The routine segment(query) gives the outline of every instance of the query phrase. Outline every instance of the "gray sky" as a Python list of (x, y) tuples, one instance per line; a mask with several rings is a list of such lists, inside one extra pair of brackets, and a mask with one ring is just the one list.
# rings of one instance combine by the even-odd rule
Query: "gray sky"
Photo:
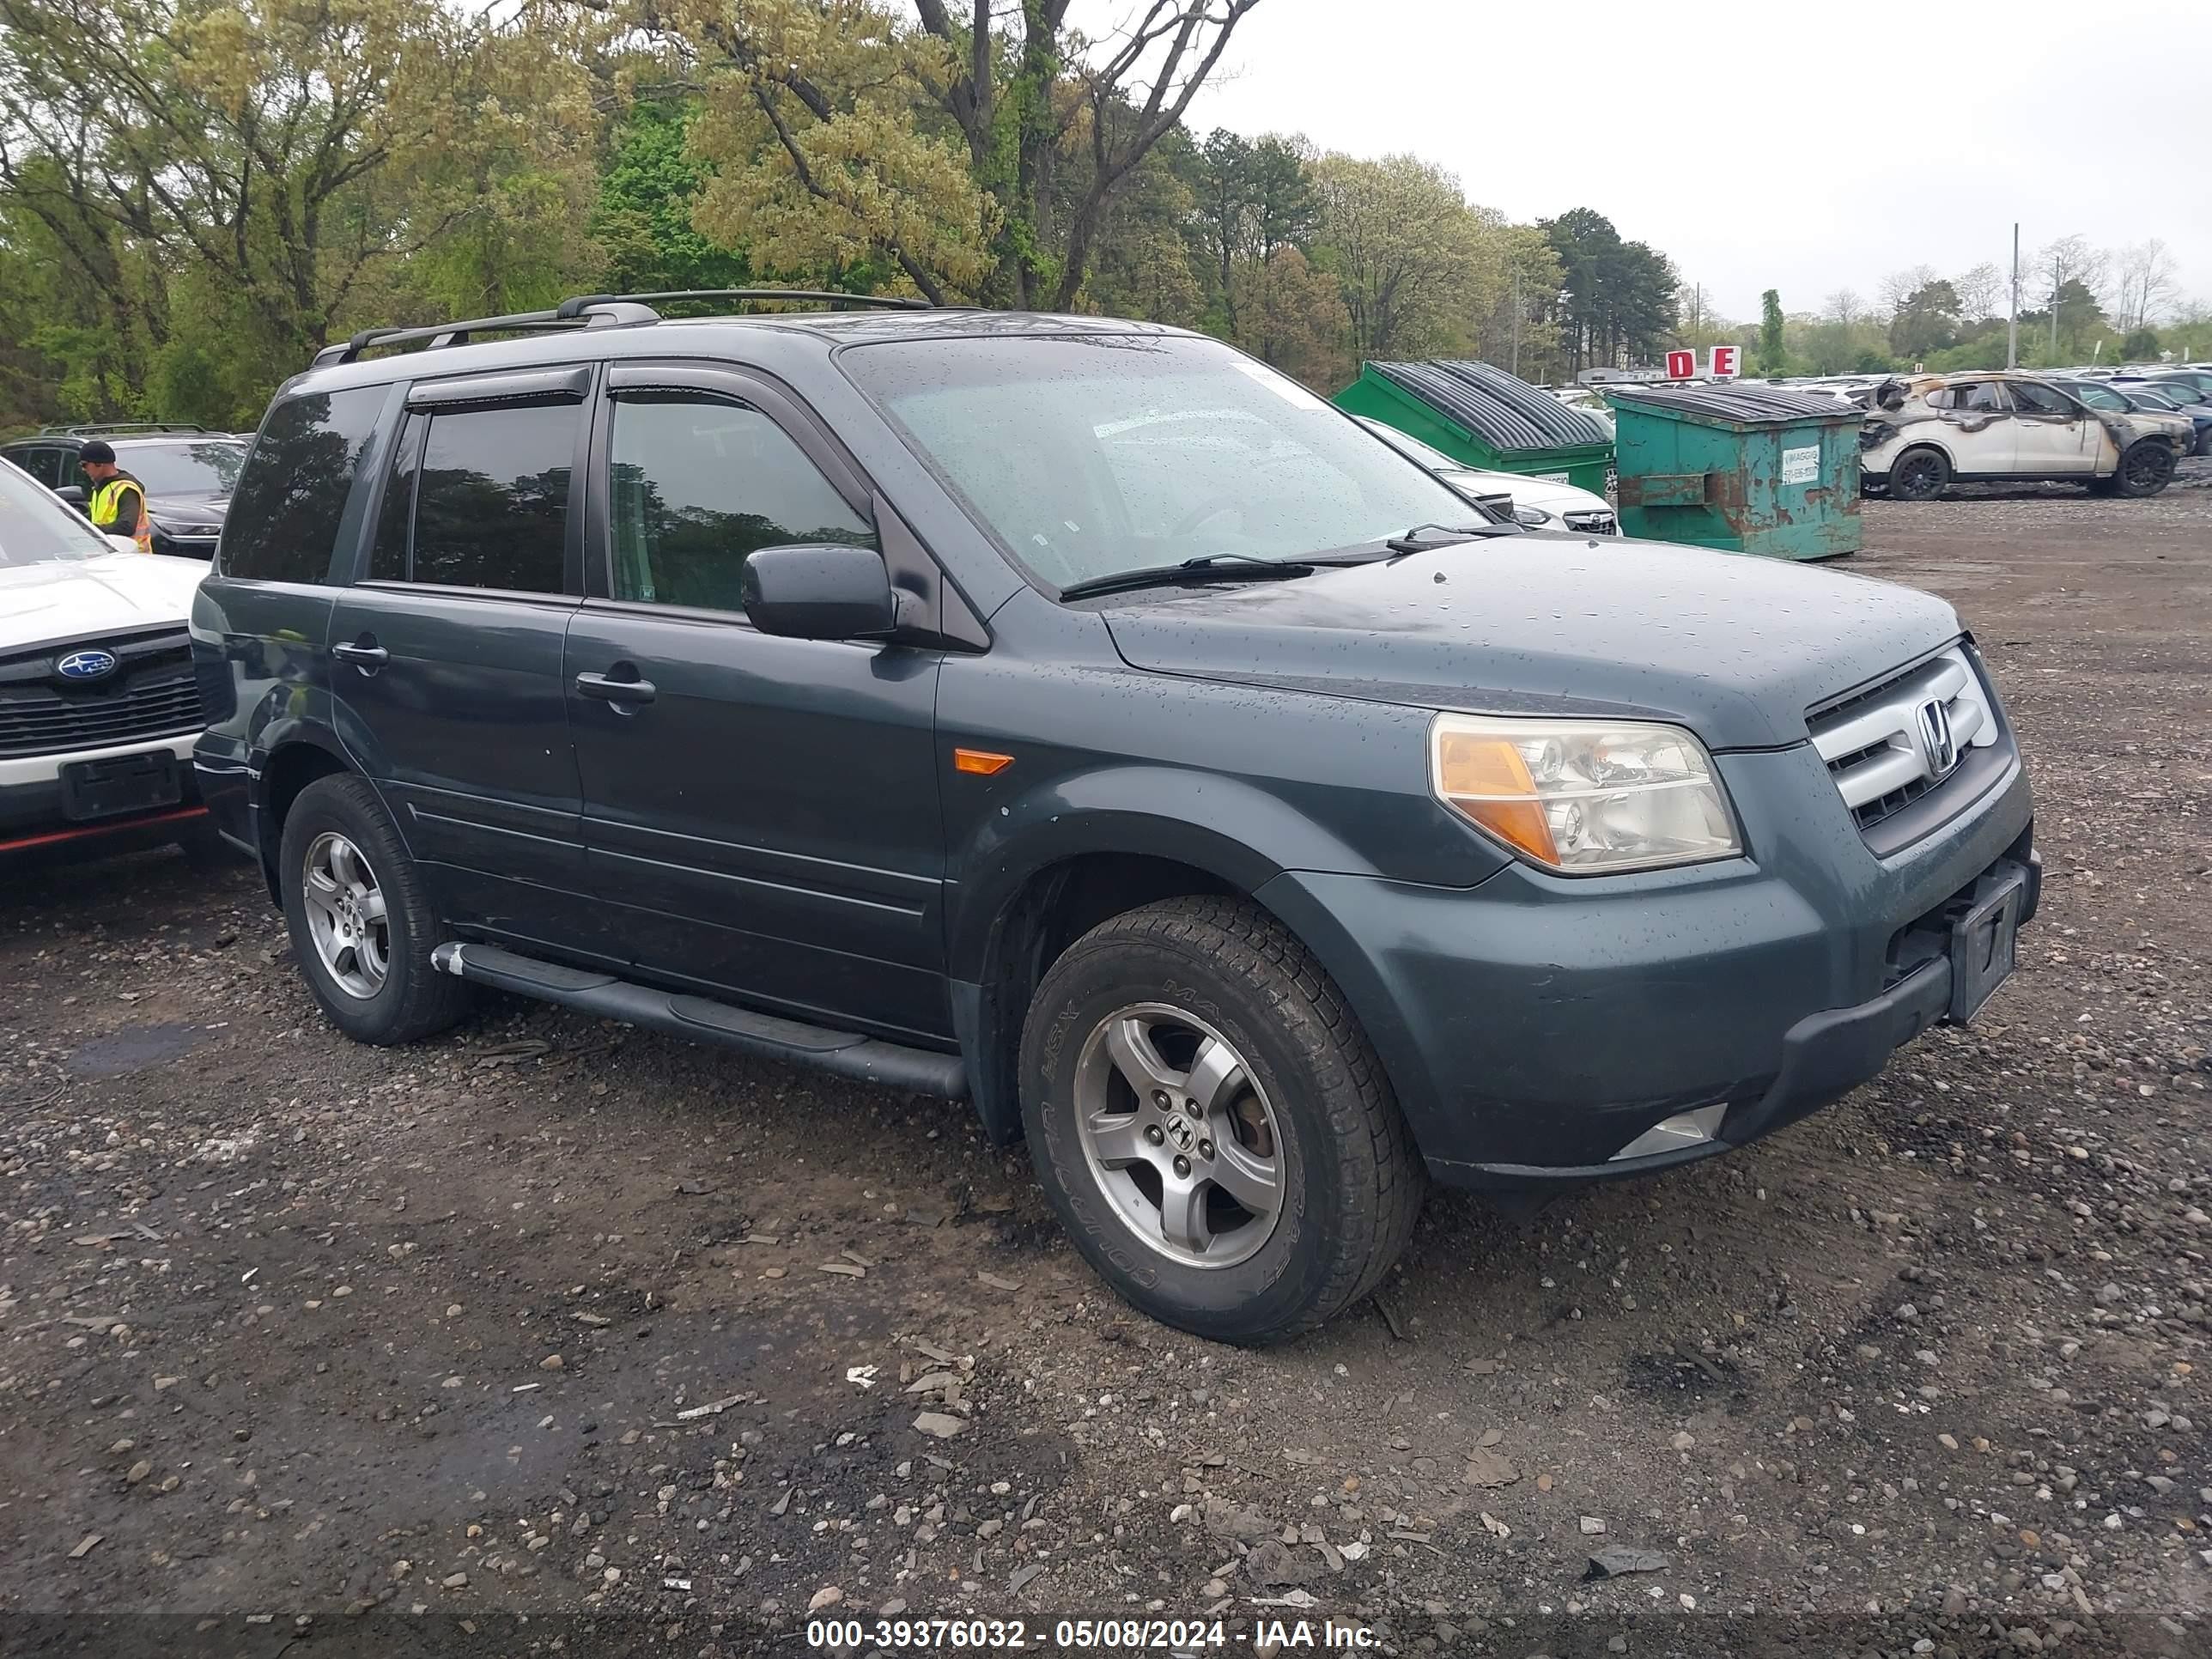
[[(1367, 155), (1407, 150), (1457, 173), (1469, 198), (1524, 221), (1588, 205), (1668, 254), (1723, 316), (1755, 319), (1761, 290), (1774, 285), (1789, 311), (1812, 311), (1839, 287), (1870, 301), (1884, 273), (1924, 261), (1947, 274), (1985, 260), (2006, 266), (2013, 220), (2021, 220), (2024, 260), (2042, 243), (2075, 231), (2103, 247), (2160, 238), (2172, 250), (2179, 295), (2212, 301), (2212, 176), (2202, 116), (2203, 74), (2212, 63), (2212, 4), (2100, 5), (2090, 0), (2020, 0), (1997, 6), (1921, 0), (1903, 9), (1765, 0), (1557, 0), (1533, 6), (1484, 0), (1264, 0), (1238, 27), (1220, 82), (1202, 89), (1190, 115), (1194, 129), (1303, 132), (1325, 148)], [(2165, 82), (2173, 114), (2154, 116), (2142, 97)]]

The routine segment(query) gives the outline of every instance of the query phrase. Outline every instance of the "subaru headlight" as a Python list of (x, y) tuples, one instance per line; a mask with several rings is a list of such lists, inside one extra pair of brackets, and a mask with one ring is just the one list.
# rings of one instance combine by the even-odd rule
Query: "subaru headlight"
[(1511, 509), (1512, 517), (1522, 525), (1530, 527), (1540, 527), (1553, 522), (1553, 515), (1545, 509), (1528, 505), (1516, 505)]
[(1707, 752), (1694, 736), (1680, 727), (1651, 723), (1494, 719), (1439, 713), (1431, 730), (1432, 789), (1443, 804), (1530, 861), (1565, 874), (1601, 874), (1704, 861), (1741, 854), (1741, 839)]

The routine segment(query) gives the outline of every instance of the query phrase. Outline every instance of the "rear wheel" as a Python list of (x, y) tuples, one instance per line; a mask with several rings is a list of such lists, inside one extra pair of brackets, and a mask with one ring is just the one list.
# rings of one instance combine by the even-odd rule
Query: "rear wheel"
[(439, 930), (423, 884), (374, 789), (358, 775), (342, 774), (319, 779), (301, 791), (285, 817), (279, 865), (285, 913), (293, 947), (308, 986), (333, 1023), (357, 1041), (380, 1045), (406, 1043), (447, 1028), (466, 1013), (471, 996), (464, 981), (435, 971), (429, 959)]
[(1046, 973), (1024, 1024), (1021, 1063), (1025, 1128), (1042, 1183), (1079, 1249), (1119, 1294), (1157, 1319), (1205, 1337), (1246, 1344), (1279, 1340), (1316, 1327), (1371, 1290), (1401, 1252), (1418, 1212), (1425, 1176), (1376, 1058), (1334, 985), (1295, 939), (1249, 904), (1218, 899), (1175, 899), (1110, 919), (1077, 941)]
[(1952, 476), (1949, 463), (1941, 452), (1924, 447), (1908, 450), (1894, 462), (1889, 473), (1887, 492), (1893, 499), (1915, 501), (1934, 500), (1947, 487)]
[(2167, 444), (2154, 440), (2142, 440), (2133, 445), (2123, 454), (2114, 479), (2114, 492), (2124, 497), (2138, 498), (2151, 496), (2161, 492), (2171, 480), (2176, 466), (2174, 453)]

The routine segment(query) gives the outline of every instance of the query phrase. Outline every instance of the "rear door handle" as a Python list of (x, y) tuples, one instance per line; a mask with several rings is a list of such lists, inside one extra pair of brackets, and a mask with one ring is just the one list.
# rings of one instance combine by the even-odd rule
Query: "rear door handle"
[(387, 649), (374, 643), (372, 639), (368, 642), (343, 642), (331, 647), (333, 656), (367, 670), (382, 666), (388, 664), (390, 654)]
[(589, 672), (577, 674), (573, 684), (580, 695), (621, 705), (639, 705), (651, 702), (656, 695), (654, 684), (641, 678), (619, 678)]

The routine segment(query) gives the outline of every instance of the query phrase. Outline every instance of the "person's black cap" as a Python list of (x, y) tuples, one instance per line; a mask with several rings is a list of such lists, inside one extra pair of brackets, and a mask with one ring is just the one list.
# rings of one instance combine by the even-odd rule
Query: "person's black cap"
[(111, 445), (102, 441), (94, 440), (82, 444), (78, 457), (80, 464), (114, 464), (116, 458), (115, 453)]

